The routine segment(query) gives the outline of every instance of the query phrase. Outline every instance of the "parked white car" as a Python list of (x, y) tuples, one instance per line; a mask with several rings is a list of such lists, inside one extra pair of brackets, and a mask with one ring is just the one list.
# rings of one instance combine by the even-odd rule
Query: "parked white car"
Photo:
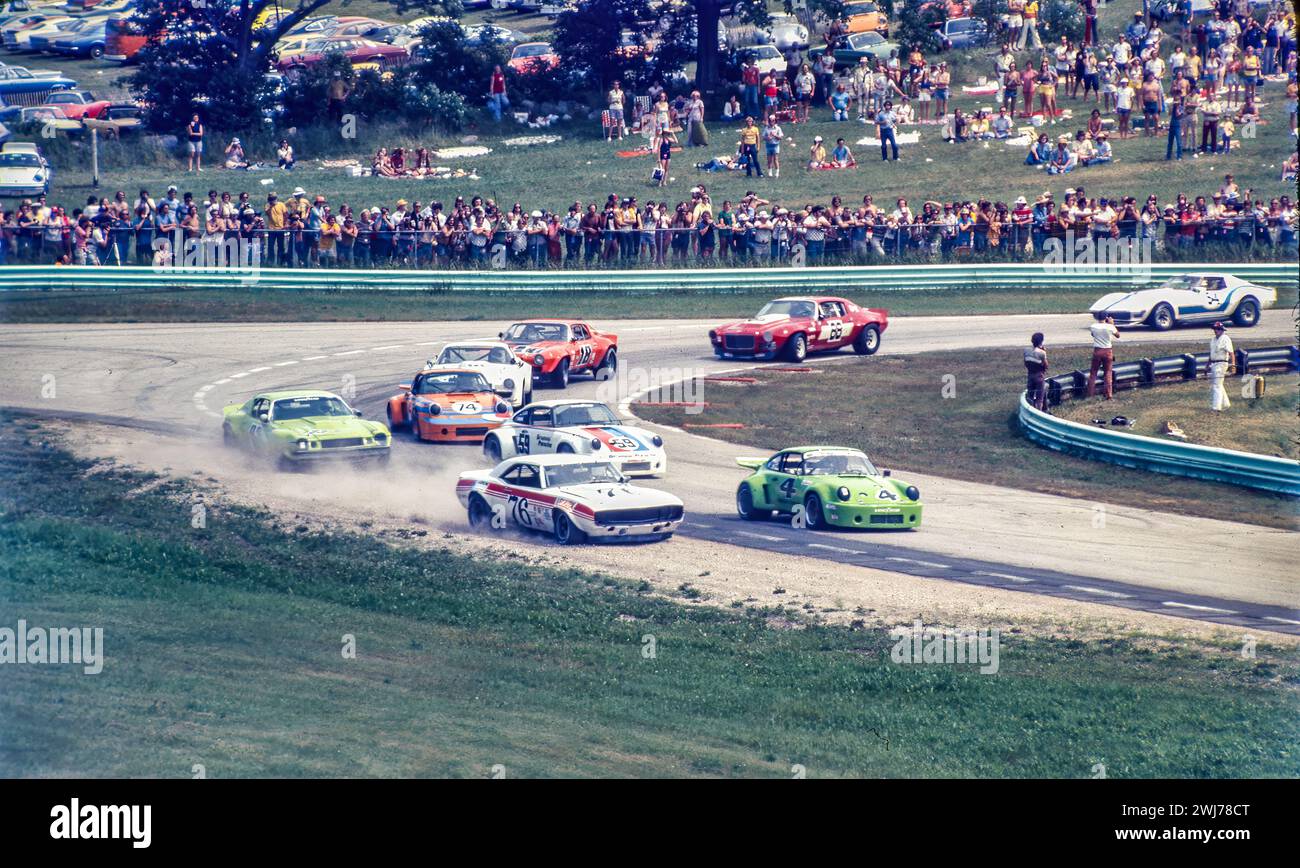
[(779, 77), (784, 74), (786, 67), (785, 59), (781, 52), (773, 45), (758, 45), (742, 49), (738, 52), (738, 56), (741, 61), (752, 59), (755, 63), (761, 75), (772, 74)]
[(506, 459), (490, 470), (470, 471), (458, 476), (456, 495), (467, 511), (470, 526), (479, 530), (503, 530), (510, 526), (552, 534), (559, 544), (577, 544), (592, 539), (639, 539), (645, 541), (668, 539), (681, 523), (684, 513), (683, 501), (668, 492), (633, 485), (607, 460), (577, 455), (527, 455)]
[(430, 360), (426, 366), (446, 365), (477, 370), (482, 373), (497, 394), (507, 399), (517, 411), (533, 401), (532, 366), (522, 361), (506, 343), (498, 341), (467, 341), (450, 343), (443, 347), (436, 359)]
[(532, 403), (513, 415), (511, 421), (488, 433), (484, 441), (484, 452), (489, 460), (497, 461), (517, 455), (562, 454), (590, 455), (612, 462), (624, 476), (663, 476), (668, 468), (662, 438), (643, 429), (623, 424), (608, 406), (602, 403), (582, 400), (555, 400)]
[(35, 144), (27, 142), (9, 142), (0, 147), (0, 196), (15, 197), (38, 196), (48, 194), (51, 170)]
[(1277, 293), (1274, 288), (1257, 285), (1225, 273), (1187, 273), (1170, 278), (1157, 287), (1129, 292), (1108, 293), (1091, 306), (1090, 312), (1098, 322), (1112, 316), (1117, 325), (1148, 325), (1159, 331), (1169, 330), (1177, 324), (1207, 322), (1230, 319), (1239, 327), (1250, 327), (1258, 324), (1262, 310), (1276, 305)]
[(794, 47), (805, 48), (809, 46), (809, 30), (793, 16), (780, 14), (771, 16), (771, 22), (762, 34), (764, 42), (774, 45), (777, 49), (783, 52)]

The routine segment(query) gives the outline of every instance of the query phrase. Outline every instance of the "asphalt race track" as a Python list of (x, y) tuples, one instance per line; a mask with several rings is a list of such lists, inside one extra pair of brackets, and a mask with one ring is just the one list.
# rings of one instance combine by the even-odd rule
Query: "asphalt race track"
[[(1269, 631), (1300, 634), (1300, 586), (1294, 566), (1300, 534), (1253, 525), (1107, 505), (1104, 528), (1094, 527), (1092, 502), (911, 473), (906, 467), (891, 468), (920, 486), (926, 502), (925, 524), (918, 532), (865, 534), (797, 530), (784, 523), (749, 524), (736, 519), (732, 497), (743, 472), (733, 461), (738, 454), (760, 454), (689, 433), (663, 429), (670, 465), (668, 477), (648, 483), (673, 491), (687, 503), (688, 519), (672, 546), (702, 539), (807, 558), (811, 576), (841, 561), (893, 572), (1104, 604)], [(220, 452), (219, 408), (267, 389), (320, 388), (343, 393), (370, 418), (383, 418), (385, 401), (446, 340), (495, 336), (506, 322), (475, 323), (4, 325), (0, 352), (0, 405), (68, 419), (94, 421), (179, 435), (216, 454)], [(1037, 330), (1045, 332), (1048, 346), (1088, 344), (1088, 315), (895, 318), (885, 334), (881, 353), (1018, 348)], [(620, 363), (626, 374), (652, 370), (665, 379), (737, 368), (712, 356), (705, 333), (716, 321), (601, 321), (592, 325), (619, 335)], [(399, 436), (389, 472), (415, 481), (483, 465), (478, 449), (415, 444)], [(1291, 342), (1296, 331), (1289, 311), (1273, 310), (1249, 334), (1250, 341)], [(612, 404), (627, 396), (580, 376), (566, 392), (537, 389), (535, 398), (599, 398)], [(1178, 329), (1164, 334), (1140, 332), (1142, 341), (1196, 341), (1208, 335), (1204, 329)], [(871, 361), (843, 351), (835, 363), (860, 364), (869, 378)]]

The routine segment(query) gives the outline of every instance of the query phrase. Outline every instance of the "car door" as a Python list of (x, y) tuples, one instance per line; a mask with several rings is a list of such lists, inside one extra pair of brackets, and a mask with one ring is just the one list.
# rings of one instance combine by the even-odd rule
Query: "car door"
[[(522, 455), (553, 453), (557, 447), (553, 409), (547, 405), (526, 411), (527, 422), (520, 426), (514, 436), (516, 453)], [(526, 414), (516, 414), (516, 419)]]
[(262, 420), (263, 415), (269, 416), (272, 408), (270, 399), (265, 397), (255, 397), (251, 403), (247, 423), (247, 435), (250, 443), (259, 448), (264, 447), (267, 441), (269, 423)]
[(1174, 290), (1174, 304), (1176, 311), (1176, 315), (1179, 320), (1190, 321), (1205, 318), (1207, 308), (1206, 283), (1205, 278), (1199, 278), (1194, 281), (1190, 282), (1186, 288)]
[(800, 503), (801, 497), (799, 478), (803, 465), (803, 454), (796, 452), (785, 452), (770, 460), (767, 466), (770, 472), (769, 481), (765, 483), (765, 494), (776, 509), (782, 512), (793, 512), (796, 506)]
[(1227, 315), (1230, 291), (1222, 277), (1208, 277), (1205, 281), (1202, 295), (1203, 301), (1204, 313), (1197, 318), (1203, 320), (1214, 320)]
[(846, 334), (851, 331), (851, 324), (845, 322), (843, 305), (836, 301), (824, 301), (818, 304), (818, 318), (817, 344), (819, 349), (831, 349), (841, 347), (846, 341)]
[(529, 463), (520, 463), (511, 468), (501, 478), (509, 488), (506, 507), (510, 520), (522, 527), (537, 530), (551, 530), (551, 508), (541, 493), (543, 482), (541, 471), (537, 465)]
[(571, 340), (570, 350), (571, 370), (588, 369), (595, 364), (597, 357), (597, 350), (596, 343), (588, 326), (578, 323), (571, 327)]

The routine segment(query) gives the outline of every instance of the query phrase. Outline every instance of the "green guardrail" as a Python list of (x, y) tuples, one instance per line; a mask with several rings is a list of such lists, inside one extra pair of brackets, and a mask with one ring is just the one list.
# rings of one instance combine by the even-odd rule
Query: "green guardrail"
[[(1053, 450), (1138, 469), (1217, 481), (1300, 497), (1300, 461), (1156, 438), (1071, 421), (1041, 411), (1029, 404), (1026, 393), (1021, 393), (1018, 416), (1021, 428), (1029, 439)], [(1280, 365), (1295, 371), (1300, 350), (1294, 346), (1251, 351), (1252, 355), (1285, 357), (1290, 360)]]
[(1228, 272), (1242, 278), (1281, 288), (1295, 288), (1300, 281), (1296, 263), (1173, 263), (1112, 267), (1042, 264), (971, 264), (723, 268), (715, 269), (617, 270), (595, 269), (374, 270), (265, 268), (252, 270), (216, 269), (196, 270), (142, 266), (0, 266), (0, 292), (45, 291), (204, 289), (251, 287), (270, 289), (328, 289), (486, 291), (644, 291), (674, 290), (727, 291), (764, 289), (783, 294), (793, 292), (841, 292), (853, 289), (900, 290), (947, 288), (1005, 288), (1044, 289), (1085, 284), (1101, 289), (1123, 289), (1150, 285), (1182, 273), (1199, 271)]

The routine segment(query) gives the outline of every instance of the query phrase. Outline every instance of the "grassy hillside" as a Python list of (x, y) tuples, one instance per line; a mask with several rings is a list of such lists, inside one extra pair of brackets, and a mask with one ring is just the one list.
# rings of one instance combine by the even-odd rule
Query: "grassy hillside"
[[(607, 578), (510, 559), (470, 558), (450, 539), (399, 543), (344, 531), (312, 532), (294, 516), (272, 516), (227, 506), (209, 495), (206, 528), (193, 529), (189, 486), (77, 461), (28, 420), (6, 418), (0, 432), (0, 625), (102, 626), (108, 658), (101, 675), (87, 676), (71, 666), (0, 666), (0, 775), (189, 776), (197, 763), (211, 776), (488, 776), (498, 764), (508, 777), (650, 775), (789, 776), (797, 763), (811, 776), (1087, 776), (1102, 762), (1109, 776), (1295, 776), (1299, 668), (1286, 650), (1260, 645), (1256, 659), (1242, 660), (1235, 645), (1200, 647), (1133, 636), (1089, 643), (1034, 637), (1030, 629), (1003, 636), (1000, 675), (981, 676), (970, 666), (902, 666), (888, 662), (891, 641), (877, 624), (847, 630), (786, 613), (805, 629), (772, 629), (761, 610), (724, 611), (660, 598)], [(343, 634), (356, 637), (357, 660), (342, 658)], [(641, 654), (646, 635), (655, 637), (656, 656)]]

